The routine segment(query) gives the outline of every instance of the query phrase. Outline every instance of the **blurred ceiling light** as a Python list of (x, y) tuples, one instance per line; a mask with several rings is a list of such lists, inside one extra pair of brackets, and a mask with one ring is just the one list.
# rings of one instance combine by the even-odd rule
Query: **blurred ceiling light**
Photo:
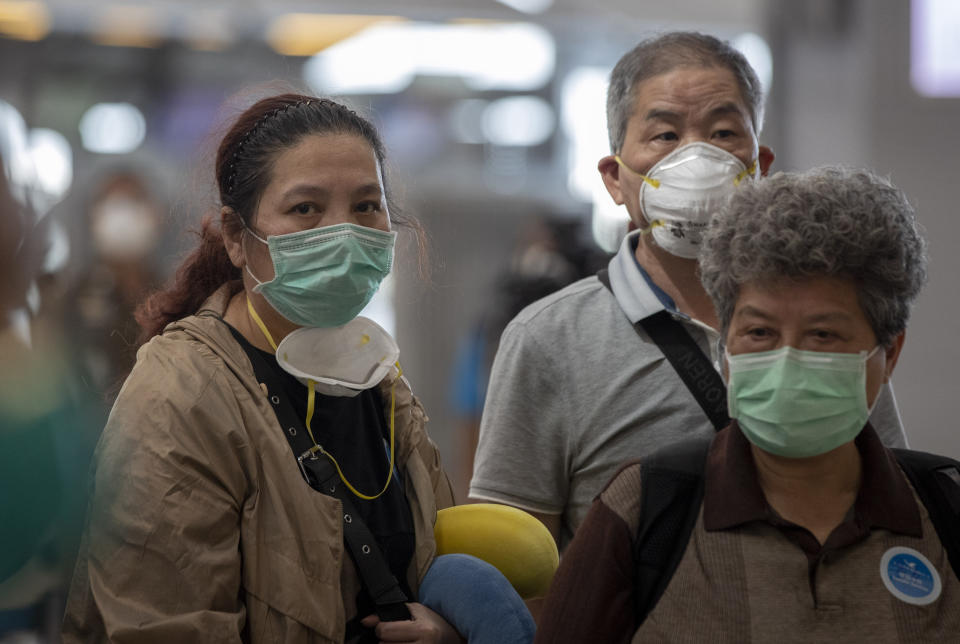
[(553, 5), (553, 0), (496, 0), (502, 4), (524, 13), (534, 14), (543, 12)]
[(91, 152), (105, 154), (125, 154), (133, 151), (141, 145), (146, 135), (146, 126), (143, 114), (134, 106), (128, 103), (100, 103), (89, 108), (80, 120), (79, 128), (84, 148)]
[(410, 85), (414, 77), (415, 65), (408, 45), (399, 32), (387, 25), (375, 25), (318, 53), (308, 59), (303, 68), (303, 78), (317, 94), (379, 94), (400, 92)]
[(444, 76), (461, 75), (469, 87), (478, 90), (497, 90), (528, 91), (542, 88), (554, 74), (556, 51), (555, 41), (550, 33), (540, 26), (528, 23), (427, 26), (418, 38), (427, 38), (427, 45), (422, 52), (418, 73)]
[(118, 5), (103, 7), (93, 30), (92, 40), (99, 44), (109, 46), (151, 48), (159, 46), (164, 39), (163, 34), (162, 16), (155, 7), (143, 5), (138, 6)]
[(222, 51), (232, 44), (235, 39), (235, 34), (231, 24), (231, 15), (225, 10), (213, 8), (202, 8), (198, 7), (191, 9), (189, 19), (181, 23), (182, 37), (191, 49), (199, 51)]
[(279, 54), (293, 56), (311, 56), (375, 24), (403, 20), (396, 16), (345, 14), (327, 14), (291, 13), (281, 15), (274, 19), (267, 29), (266, 38), (269, 45)]
[(449, 114), (449, 124), (451, 131), (451, 135), (456, 142), (471, 144), (481, 144), (485, 142), (483, 131), (483, 117), (485, 109), (489, 106), (489, 101), (481, 99), (464, 99), (455, 103)]
[(12, 194), (19, 203), (25, 205), (32, 205), (33, 189), (36, 183), (35, 163), (29, 147), (26, 124), (20, 112), (12, 105), (0, 99), (0, 158), (3, 164), (3, 169)]
[(63, 224), (58, 220), (51, 221), (47, 230), (47, 246), (46, 253), (43, 259), (42, 269), (45, 274), (56, 274), (63, 270), (67, 265), (70, 258), (70, 250), (71, 248), (69, 236)]
[(955, 0), (913, 0), (911, 4), (911, 55), (910, 72), (911, 82), (915, 90), (925, 97), (960, 97), (960, 4)]
[(50, 33), (50, 17), (48, 9), (43, 2), (28, 0), (21, 0), (17, 1), (0, 1), (0, 36), (29, 41), (40, 41)]
[(66, 138), (60, 133), (54, 130), (45, 128), (36, 128), (29, 132), (29, 146), (36, 170), (39, 193), (38, 198), (45, 203), (37, 204), (41, 212), (46, 212), (65, 197), (73, 181), (73, 170), (72, 149)]
[(594, 67), (579, 67), (570, 71), (564, 79), (561, 91), (561, 119), (562, 127), (569, 141), (567, 186), (572, 196), (592, 204), (591, 230), (596, 243), (607, 252), (615, 252), (627, 230), (630, 219), (625, 208), (616, 204), (607, 192), (597, 169), (598, 160), (610, 154), (609, 141), (606, 124), (605, 98), (610, 68)]
[(606, 124), (605, 101), (609, 69), (598, 67), (579, 67), (570, 71), (563, 80), (560, 105), (562, 127), (569, 142), (567, 187), (573, 196), (587, 202), (593, 200), (595, 187), (601, 182), (597, 169), (598, 160), (610, 153)]
[(499, 99), (490, 103), (483, 111), (482, 126), (484, 137), (491, 144), (504, 146), (535, 146), (547, 141), (554, 131), (556, 120), (552, 107), (544, 99), (534, 96), (518, 96)]
[(442, 24), (403, 22), (373, 25), (313, 56), (304, 67), (304, 79), (316, 92), (334, 94), (396, 93), (408, 87), (416, 75), (460, 78), (470, 87), (477, 90), (529, 91), (540, 88), (551, 79), (555, 66), (555, 43), (550, 33), (537, 25), (522, 23)]
[(746, 32), (733, 39), (732, 46), (744, 55), (757, 74), (764, 94), (768, 94), (771, 86), (773, 71), (773, 60), (770, 48), (766, 41), (760, 36), (754, 33)]

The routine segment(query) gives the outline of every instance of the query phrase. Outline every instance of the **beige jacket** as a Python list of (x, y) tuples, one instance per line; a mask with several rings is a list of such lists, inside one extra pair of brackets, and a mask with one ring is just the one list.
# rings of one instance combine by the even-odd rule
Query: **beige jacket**
[[(302, 477), (267, 396), (255, 378), (249, 360), (221, 319), (234, 286), (226, 285), (209, 298), (197, 315), (176, 322), (140, 349), (134, 369), (121, 390), (97, 448), (94, 485), (87, 529), (68, 601), (63, 630), (65, 642), (205, 643), (222, 642), (306, 643), (342, 641), (346, 621), (354, 615), (359, 580), (343, 544), (340, 501), (313, 491)], [(416, 548), (407, 579), (415, 590), (435, 555), (433, 528), (437, 509), (453, 505), (453, 494), (434, 445), (425, 432), (426, 414), (403, 378), (396, 385), (396, 454), (415, 526)], [(391, 380), (380, 385), (389, 406)]]

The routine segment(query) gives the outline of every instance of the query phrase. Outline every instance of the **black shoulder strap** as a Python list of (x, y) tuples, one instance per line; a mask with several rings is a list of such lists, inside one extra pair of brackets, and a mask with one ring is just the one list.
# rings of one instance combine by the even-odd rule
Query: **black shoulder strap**
[(894, 453), (928, 512), (956, 576), (960, 579), (960, 462), (947, 457), (912, 450), (894, 449)]
[(277, 393), (282, 391), (282, 384), (275, 372), (256, 350), (249, 354), (257, 380), (265, 384), (271, 393), (270, 401), (306, 480), (317, 491), (340, 500), (342, 505), (344, 540), (364, 586), (376, 606), (376, 612), (381, 621), (395, 621), (412, 619), (405, 603), (408, 599), (390, 569), (378, 544), (356, 509), (351, 493), (341, 482), (339, 476), (328, 458), (310, 453), (312, 442), (308, 437), (303, 422), (296, 414), (289, 400)]
[[(634, 327), (639, 335), (641, 328), (658, 346), (705, 413), (718, 432), (731, 422), (727, 412), (726, 389), (722, 379), (710, 361), (703, 353), (684, 327), (668, 312), (664, 310), (635, 323)], [(607, 269), (601, 269), (596, 275), (605, 287), (613, 293)]]
[(637, 597), (636, 602), (637, 625), (643, 622), (661, 597), (682, 558), (697, 520), (704, 492), (704, 470), (712, 436), (698, 436), (667, 447), (641, 462), (641, 480), (640, 523), (638, 527), (635, 549)]

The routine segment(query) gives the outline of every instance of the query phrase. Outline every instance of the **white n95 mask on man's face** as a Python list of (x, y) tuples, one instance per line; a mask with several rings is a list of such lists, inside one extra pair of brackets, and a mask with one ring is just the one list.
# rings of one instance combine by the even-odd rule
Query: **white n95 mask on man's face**
[(756, 160), (748, 168), (734, 155), (716, 146), (702, 142), (695, 142), (678, 148), (657, 162), (645, 176), (626, 166), (620, 158), (616, 157), (617, 163), (645, 179), (639, 191), (639, 204), (648, 226), (643, 232), (652, 234), (656, 243), (667, 252), (680, 257), (693, 259), (697, 257), (704, 232), (711, 218), (726, 202), (743, 179), (756, 176), (758, 165)]

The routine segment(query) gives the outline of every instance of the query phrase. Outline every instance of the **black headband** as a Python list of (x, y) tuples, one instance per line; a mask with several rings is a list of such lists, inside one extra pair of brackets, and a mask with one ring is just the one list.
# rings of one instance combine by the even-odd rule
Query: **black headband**
[(304, 99), (277, 108), (265, 114), (253, 125), (236, 145), (232, 154), (228, 169), (227, 177), (224, 188), (224, 195), (228, 195), (232, 193), (236, 177), (236, 163), (245, 145), (252, 136), (268, 121), (280, 114), (302, 106), (309, 105), (313, 102), (319, 102), (313, 99)]

